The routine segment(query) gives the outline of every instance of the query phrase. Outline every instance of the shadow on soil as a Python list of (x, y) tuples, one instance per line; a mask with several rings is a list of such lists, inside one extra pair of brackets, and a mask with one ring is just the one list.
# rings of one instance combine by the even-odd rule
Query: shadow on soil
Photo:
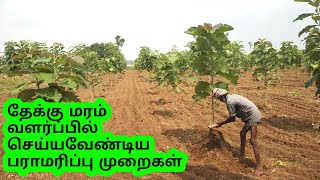
[(208, 179), (212, 180), (221, 179), (253, 179), (239, 174), (235, 174), (233, 173), (220, 171), (219, 169), (211, 165), (202, 165), (200, 166), (187, 166), (186, 170), (182, 173), (177, 174), (184, 180), (199, 179)]
[(222, 148), (224, 140), (223, 139), (222, 133), (218, 132), (212, 132), (208, 130), (201, 129), (197, 129), (191, 128), (193, 129), (173, 129), (167, 130), (163, 132), (163, 135), (170, 137), (174, 137), (178, 139), (181, 143), (186, 144), (189, 149), (190, 149), (192, 153), (193, 151), (197, 154), (199, 154), (199, 150), (202, 151), (209, 151), (216, 148)]
[(165, 110), (156, 110), (150, 114), (154, 115), (158, 115), (164, 117), (164, 118), (173, 117), (173, 112)]
[(158, 99), (160, 100), (154, 100), (150, 101), (151, 104), (160, 105), (164, 105), (168, 103), (171, 103), (171, 101), (168, 101), (163, 98)]
[[(189, 151), (192, 155), (197, 157), (198, 158), (205, 158), (207, 154), (207, 152), (214, 150), (224, 150), (229, 152), (233, 154), (231, 155), (236, 158), (239, 158), (239, 147), (235, 147), (230, 144), (224, 140), (224, 138), (221, 132), (217, 131), (210, 131), (206, 129), (197, 128), (194, 128), (190, 129), (173, 129), (164, 131), (163, 134), (164, 135), (168, 137), (174, 137), (178, 139), (181, 143), (185, 144)], [(249, 167), (254, 168), (255, 166), (255, 162), (250, 159), (246, 159), (240, 163), (244, 164)]]
[(262, 119), (262, 125), (264, 124), (272, 126), (286, 131), (312, 131), (312, 126), (311, 122), (307, 121), (297, 120), (299, 119), (294, 119), (290, 118), (273, 116), (273, 117)]

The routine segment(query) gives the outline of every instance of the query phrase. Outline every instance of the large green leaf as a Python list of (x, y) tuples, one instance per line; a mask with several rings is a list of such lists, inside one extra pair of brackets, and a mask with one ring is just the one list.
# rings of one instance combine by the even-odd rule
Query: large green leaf
[(198, 81), (195, 87), (195, 95), (203, 99), (207, 97), (208, 96), (210, 96), (211, 88), (210, 84), (208, 82), (202, 81)]
[(74, 81), (71, 79), (67, 79), (63, 82), (65, 83), (59, 84), (63, 86), (63, 87), (67, 87), (67, 89), (72, 89), (70, 90), (76, 91), (76, 90), (78, 86), (78, 84)]
[(28, 84), (27, 83), (23, 83), (14, 88), (11, 92), (13, 94), (19, 93), (19, 92), (24, 90), (28, 88)]
[(216, 88), (221, 88), (226, 90), (229, 91), (229, 89), (228, 84), (222, 81), (219, 81), (215, 83), (214, 86)]
[(54, 82), (54, 74), (50, 73), (44, 73), (40, 72), (38, 73), (32, 73), (31, 75), (39, 80), (42, 80), (47, 83), (51, 83)]
[(48, 87), (49, 88), (37, 89), (35, 93), (37, 97), (40, 97), (45, 99), (46, 100), (53, 100), (55, 102), (59, 102), (62, 97), (62, 95), (58, 90), (54, 88)]
[(229, 31), (233, 30), (235, 29), (231, 26), (226, 24), (218, 24), (214, 26), (213, 27), (210, 31), (211, 34), (215, 34), (228, 32)]
[(36, 66), (32, 66), (30, 69), (35, 71), (38, 72), (49, 73), (53, 73), (53, 68), (49, 67), (51, 66), (45, 65), (34, 65)]
[(60, 74), (59, 77), (59, 79), (61, 79), (65, 80), (70, 79), (80, 85), (84, 87), (86, 87), (85, 83), (82, 79), (81, 77), (72, 75), (64, 74)]
[(201, 37), (197, 37), (196, 40), (198, 48), (200, 48), (202, 50), (209, 50), (211, 47), (207, 40), (205, 38)]
[(299, 37), (303, 34), (307, 32), (311, 29), (317, 26), (315, 25), (309, 25), (307, 26), (300, 31), (298, 35)]
[(198, 27), (192, 27), (190, 28), (186, 31), (184, 32), (187, 34), (195, 36), (205, 36), (206, 34), (206, 30), (203, 29)]
[(18, 92), (17, 98), (21, 99), (24, 103), (25, 102), (32, 101), (34, 98), (36, 90), (34, 89), (26, 89), (24, 90), (19, 93)]
[(62, 93), (62, 97), (61, 101), (66, 102), (80, 102), (80, 100), (78, 96), (73, 92), (67, 91), (60, 91), (61, 95)]
[(218, 70), (217, 75), (219, 75), (229, 80), (232, 84), (237, 85), (239, 77), (239, 75), (236, 71), (232, 70), (231, 71), (230, 69), (228, 73), (224, 73), (219, 71)]
[(52, 59), (50, 58), (42, 58), (40, 59), (32, 59), (31, 61), (36, 64), (41, 63), (48, 63), (52, 61)]
[(199, 78), (195, 76), (191, 75), (188, 75), (187, 77), (190, 81), (195, 82), (199, 81)]
[(297, 18), (293, 20), (294, 22), (298, 20), (302, 20), (306, 18), (307, 17), (314, 15), (316, 13), (303, 13), (305, 14), (300, 14)]

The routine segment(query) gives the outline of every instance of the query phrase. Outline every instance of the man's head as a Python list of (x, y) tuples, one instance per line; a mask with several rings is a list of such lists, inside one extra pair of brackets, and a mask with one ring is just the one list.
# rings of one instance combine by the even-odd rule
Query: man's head
[(215, 88), (213, 91), (213, 96), (223, 102), (225, 101), (226, 96), (228, 93), (226, 90), (218, 88)]

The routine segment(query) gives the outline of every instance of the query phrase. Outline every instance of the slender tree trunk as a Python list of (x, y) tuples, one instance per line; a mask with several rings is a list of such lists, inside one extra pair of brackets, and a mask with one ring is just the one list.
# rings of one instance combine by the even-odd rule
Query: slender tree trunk
[(266, 75), (265, 77), (265, 84), (264, 82), (265, 88), (265, 105), (267, 105), (268, 96), (267, 95), (267, 84)]
[(92, 103), (94, 100), (94, 87), (92, 85), (91, 98)]
[(40, 89), (39, 84), (39, 82), (37, 78), (36, 79), (37, 89)]
[(267, 90), (267, 86), (266, 85), (265, 92), (265, 104), (267, 104), (268, 98)]
[(174, 92), (174, 97), (175, 101), (174, 99), (175, 103), (174, 101), (174, 106), (176, 110), (178, 109), (177, 104), (177, 92)]
[[(214, 98), (213, 94), (214, 96), (214, 92), (212, 89), (211, 101), (212, 99), (212, 120), (214, 124), (215, 122), (214, 113), (215, 115), (214, 110)], [(211, 84), (213, 84), (213, 74), (211, 77)]]

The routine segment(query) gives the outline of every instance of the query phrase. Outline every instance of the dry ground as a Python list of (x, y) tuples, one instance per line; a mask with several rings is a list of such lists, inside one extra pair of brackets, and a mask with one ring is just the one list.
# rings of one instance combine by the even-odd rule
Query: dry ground
[[(247, 159), (245, 163), (240, 163), (236, 156), (239, 146), (240, 139), (239, 134), (242, 124), (241, 120), (226, 125), (220, 128), (224, 138), (223, 148), (215, 147), (210, 140), (211, 136), (207, 127), (211, 122), (210, 99), (196, 104), (192, 99), (193, 87), (185, 88), (186, 93), (177, 94), (165, 88), (158, 87), (154, 84), (149, 82), (143, 77), (139, 77), (138, 72), (130, 69), (119, 79), (115, 81), (112, 88), (106, 79), (96, 90), (96, 97), (104, 97), (113, 108), (113, 117), (104, 126), (105, 131), (111, 131), (116, 135), (125, 135), (129, 136), (140, 135), (150, 135), (154, 137), (156, 142), (156, 150), (165, 152), (174, 147), (188, 154), (189, 158), (186, 171), (182, 173), (156, 173), (142, 177), (141, 179), (253, 179), (252, 172), (255, 162), (251, 145), (247, 142), (246, 151)], [(258, 128), (258, 139), (265, 173), (258, 179), (320, 179), (320, 131), (313, 129), (312, 123), (320, 123), (320, 101), (313, 99), (314, 88), (304, 89), (304, 83), (309, 77), (308, 73), (297, 70), (291, 70), (286, 72), (282, 81), (269, 89), (269, 103), (264, 105), (264, 90), (259, 82), (254, 81), (248, 72), (240, 79), (238, 87), (231, 87), (231, 91), (244, 96), (255, 102), (265, 116)], [(7, 173), (0, 169), (0, 179), (87, 179), (86, 174), (65, 173), (61, 178), (55, 178), (49, 173), (42, 174), (38, 173), (32, 173), (26, 178), (20, 178), (14, 173)], [(223, 120), (228, 115), (225, 105), (219, 102), (216, 110), (216, 120)], [(111, 177), (95, 177), (89, 179), (137, 179), (129, 173), (118, 173)], [(89, 89), (82, 89), (77, 92), (83, 101), (91, 101)], [(9, 96), (7, 92), (1, 92), (0, 101), (1, 106)], [(285, 166), (274, 165), (279, 161), (284, 162)], [(0, 115), (1, 127), (5, 119)]]

